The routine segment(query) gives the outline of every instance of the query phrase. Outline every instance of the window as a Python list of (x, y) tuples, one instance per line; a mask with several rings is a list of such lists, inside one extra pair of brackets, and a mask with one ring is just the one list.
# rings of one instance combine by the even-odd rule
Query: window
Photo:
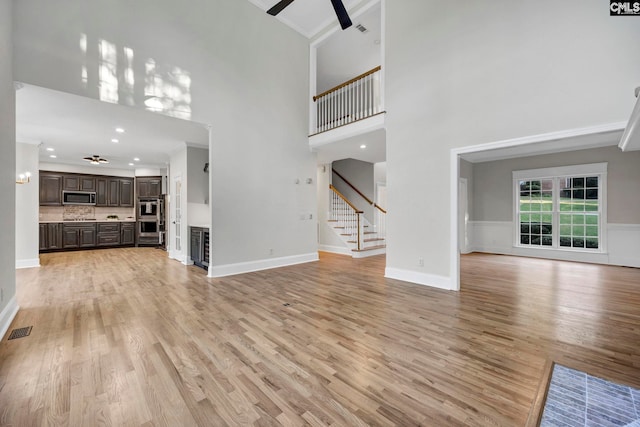
[(521, 171), (513, 171), (514, 185), (514, 212), (516, 220), (515, 246), (553, 249), (566, 249), (604, 252), (605, 230), (605, 202), (604, 193), (607, 163)]

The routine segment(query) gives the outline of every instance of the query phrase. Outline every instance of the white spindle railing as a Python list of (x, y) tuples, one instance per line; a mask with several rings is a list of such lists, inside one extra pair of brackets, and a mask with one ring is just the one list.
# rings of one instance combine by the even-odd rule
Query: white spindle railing
[(318, 95), (313, 98), (316, 104), (316, 133), (323, 132), (349, 123), (367, 118), (382, 112), (380, 90), (381, 86), (380, 81), (381, 67), (377, 67), (357, 77)]
[(363, 227), (364, 223), (363, 221), (362, 212), (349, 203), (343, 195), (330, 184), (330, 199), (331, 203), (330, 210), (330, 220), (337, 222), (338, 226), (341, 230), (341, 234), (348, 236), (350, 240), (356, 242), (357, 250), (361, 250), (364, 246), (363, 241)]

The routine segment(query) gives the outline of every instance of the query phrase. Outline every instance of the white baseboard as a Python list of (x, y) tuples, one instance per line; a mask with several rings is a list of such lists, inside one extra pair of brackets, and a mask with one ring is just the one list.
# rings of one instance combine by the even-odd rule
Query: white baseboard
[(36, 259), (30, 259), (16, 260), (16, 269), (32, 268), (36, 267), (40, 267), (39, 258), (34, 258)]
[(318, 252), (284, 257), (266, 259), (223, 265), (214, 265), (209, 267), (208, 277), (214, 278), (246, 273), (282, 267), (304, 263), (318, 261), (319, 259)]
[(319, 251), (345, 255), (351, 256), (352, 252), (349, 248), (345, 247), (338, 246), (324, 245), (321, 244), (317, 246)]
[(453, 283), (450, 277), (422, 273), (410, 270), (391, 268), (387, 267), (385, 270), (385, 277), (387, 278), (399, 280), (416, 284), (428, 286), (440, 289), (453, 290)]
[(7, 305), (0, 313), (0, 338), (3, 339), (16, 315), (19, 309), (15, 296), (9, 300)]

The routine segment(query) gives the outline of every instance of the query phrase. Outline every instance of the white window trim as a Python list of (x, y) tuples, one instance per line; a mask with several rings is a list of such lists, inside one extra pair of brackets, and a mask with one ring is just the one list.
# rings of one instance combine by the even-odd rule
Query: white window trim
[[(513, 247), (521, 248), (544, 251), (563, 252), (578, 252), (594, 254), (607, 253), (607, 172), (608, 162), (566, 166), (536, 169), (512, 171), (513, 213)], [(559, 236), (555, 234), (559, 229), (559, 216), (553, 213), (554, 247), (525, 245), (521, 244), (518, 238), (519, 236), (520, 223), (518, 215), (518, 205), (520, 198), (519, 189), (516, 184), (519, 180), (528, 179), (554, 179), (554, 209), (558, 204), (558, 196), (555, 181), (559, 178), (575, 176), (596, 175), (600, 176), (598, 189), (600, 198), (599, 244), (598, 250), (560, 247), (555, 243)]]

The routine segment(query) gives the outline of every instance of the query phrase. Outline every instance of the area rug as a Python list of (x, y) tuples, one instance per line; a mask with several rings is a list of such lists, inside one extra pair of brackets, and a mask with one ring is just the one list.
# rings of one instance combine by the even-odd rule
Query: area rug
[(640, 390), (619, 384), (613, 383), (561, 365), (555, 364), (553, 370), (542, 417), (540, 423), (541, 427), (561, 426), (566, 427), (607, 427), (611, 426), (640, 427)]

